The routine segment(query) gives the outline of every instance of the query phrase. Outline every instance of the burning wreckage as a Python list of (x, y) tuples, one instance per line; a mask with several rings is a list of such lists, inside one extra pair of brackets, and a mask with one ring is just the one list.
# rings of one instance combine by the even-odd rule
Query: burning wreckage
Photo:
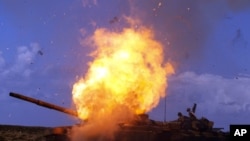
[[(186, 116), (179, 112), (178, 115), (178, 119), (173, 121), (164, 122), (160, 121), (156, 121), (149, 118), (147, 114), (142, 114), (138, 115), (131, 121), (121, 123), (117, 123), (118, 130), (116, 131), (113, 139), (111, 140), (117, 141), (162, 141), (167, 141), (165, 140), (174, 141), (224, 141), (229, 140), (229, 134), (221, 131), (222, 128), (213, 128), (213, 122), (203, 117), (199, 119), (195, 116), (196, 106), (195, 103), (192, 109), (188, 108), (187, 111), (189, 116)], [(65, 113), (72, 116), (79, 117), (76, 111), (69, 109), (36, 99), (19, 94), (18, 93), (10, 92), (10, 96), (23, 100), (48, 108), (61, 112)], [(61, 140), (65, 141), (70, 140), (69, 136), (73, 127), (72, 125), (68, 127), (56, 127), (51, 130), (51, 133), (45, 137), (45, 140)], [(93, 141), (101, 140), (104, 141), (111, 139), (104, 139), (102, 135), (93, 137), (87, 139)], [(84, 121), (80, 126), (84, 126), (88, 121)]]

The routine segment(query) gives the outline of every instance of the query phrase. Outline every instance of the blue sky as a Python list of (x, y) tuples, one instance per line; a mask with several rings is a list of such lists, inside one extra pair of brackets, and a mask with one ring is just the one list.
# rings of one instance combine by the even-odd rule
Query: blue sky
[[(0, 109), (1, 113), (0, 124), (8, 124), (49, 126), (70, 125), (79, 122), (79, 120), (61, 113), (37, 106), (8, 96), (10, 91), (17, 92), (69, 108), (74, 108), (71, 98), (72, 86), (79, 76), (83, 76), (87, 69), (87, 64), (91, 59), (88, 55), (93, 48), (81, 45), (81, 41), (88, 36), (92, 35), (95, 29), (103, 27), (113, 30), (118, 30), (125, 26), (122, 17), (124, 15), (140, 19), (142, 24), (153, 29), (156, 37), (164, 46), (165, 54), (165, 61), (170, 60), (175, 64), (176, 74), (170, 77), (166, 100), (167, 106), (167, 120), (172, 120), (176, 118), (179, 111), (185, 113), (186, 108), (192, 106), (195, 101), (198, 105), (197, 110), (198, 117), (204, 116), (214, 121), (216, 126), (228, 129), (228, 125), (234, 123), (249, 123), (250, 111), (250, 32), (250, 3), (246, 0), (232, 1), (234, 0), (204, 1), (180, 0), (151, 0), (145, 1), (141, 0), (131, 1), (116, 0), (102, 1), (98, 0), (50, 1), (38, 1), (24, 0), (16, 1), (0, 0)], [(163, 120), (164, 114), (164, 104), (162, 100), (158, 107), (150, 113), (150, 117), (157, 120)], [(109, 23), (115, 17), (121, 19), (116, 23)]]

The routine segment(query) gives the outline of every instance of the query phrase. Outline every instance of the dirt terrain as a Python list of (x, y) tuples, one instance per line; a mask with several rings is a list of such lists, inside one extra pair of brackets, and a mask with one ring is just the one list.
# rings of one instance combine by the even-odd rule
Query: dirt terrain
[(53, 128), (47, 127), (38, 127), (24, 126), (6, 125), (0, 125), (0, 141), (54, 141), (58, 140), (60, 141), (67, 140), (67, 137), (63, 137), (62, 139), (59, 139), (59, 137), (53, 134), (52, 133)]
[[(156, 135), (157, 132), (136, 130), (122, 130), (116, 134), (116, 136), (115, 141), (142, 141), (140, 140), (149, 141), (163, 141), (167, 140), (172, 141), (199, 141), (203, 140), (204, 141), (228, 141), (229, 139), (229, 134), (227, 133), (223, 134), (215, 133), (218, 135), (214, 136), (210, 133), (199, 133), (201, 134), (196, 133), (196, 132), (192, 134), (192, 131), (180, 131), (176, 132), (172, 131), (167, 131)], [(56, 128), (48, 127), (20, 126), (10, 125), (0, 125), (0, 141), (70, 141), (70, 139), (64, 134), (62, 134), (61, 130), (54, 130), (57, 129), (68, 129), (71, 127), (60, 127)], [(96, 138), (95, 141), (100, 140), (99, 138)]]

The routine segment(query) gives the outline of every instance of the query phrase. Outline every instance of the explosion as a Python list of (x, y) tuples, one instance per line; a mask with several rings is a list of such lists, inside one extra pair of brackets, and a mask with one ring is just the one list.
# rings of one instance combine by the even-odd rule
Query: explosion
[(165, 90), (167, 87), (167, 76), (175, 72), (170, 63), (164, 63), (163, 48), (162, 44), (155, 40), (153, 32), (148, 28), (144, 27), (134, 28), (132, 26), (128, 28), (123, 28), (123, 30), (119, 32), (109, 31), (108, 29), (102, 28), (96, 29), (93, 36), (90, 39), (96, 50), (90, 54), (95, 59), (91, 62), (89, 62), (89, 68), (84, 78), (80, 78), (73, 86), (73, 100), (76, 106), (78, 114), (81, 119), (99, 123), (104, 122), (107, 118), (113, 122), (119, 122), (126, 119), (131, 115), (143, 114), (149, 112), (152, 108), (156, 107), (160, 99), (165, 96)]

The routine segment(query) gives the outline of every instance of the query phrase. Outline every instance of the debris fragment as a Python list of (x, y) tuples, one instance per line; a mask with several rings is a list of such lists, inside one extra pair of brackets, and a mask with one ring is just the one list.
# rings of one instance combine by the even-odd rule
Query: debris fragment
[(110, 24), (115, 24), (113, 23), (119, 22), (119, 18), (115, 16), (116, 17), (112, 17), (114, 18), (109, 21)]
[(44, 53), (40, 50), (39, 49), (38, 54), (42, 56)]
[(160, 1), (158, 4), (158, 6), (159, 8), (162, 4)]

